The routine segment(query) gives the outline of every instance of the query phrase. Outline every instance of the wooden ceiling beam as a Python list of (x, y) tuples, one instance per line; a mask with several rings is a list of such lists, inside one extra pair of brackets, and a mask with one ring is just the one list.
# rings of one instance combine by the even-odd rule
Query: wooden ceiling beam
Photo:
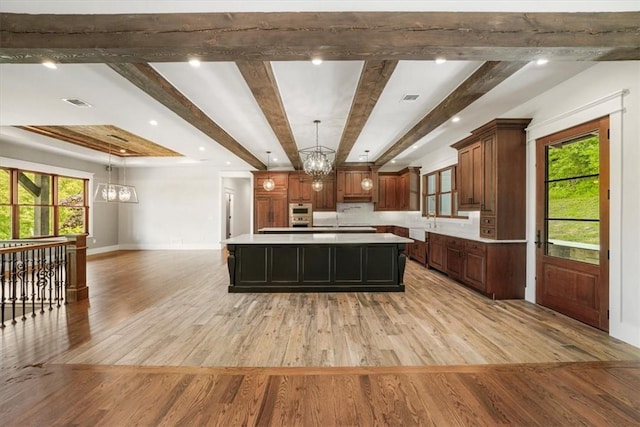
[(266, 166), (187, 98), (173, 86), (148, 64), (108, 64), (112, 69), (177, 115), (241, 159), (258, 170), (266, 170)]
[(302, 169), (302, 163), (298, 152), (298, 148), (289, 123), (280, 94), (279, 90), (270, 62), (262, 61), (235, 61), (238, 67), (253, 95), (274, 132), (294, 169), (298, 170)]
[(337, 150), (335, 163), (339, 166), (344, 164), (356, 141), (368, 119), (380, 96), (397, 65), (399, 61), (366, 61), (364, 65), (343, 133)]
[(382, 166), (403, 152), (435, 129), (481, 97), (527, 64), (523, 62), (486, 62), (441, 102), (426, 115), (413, 127), (395, 143), (374, 161), (376, 166)]
[(270, 60), (307, 60), (317, 55), (327, 60), (431, 60), (441, 55), (453, 60), (530, 61), (542, 56), (559, 60), (640, 60), (640, 11), (627, 12), (593, 12), (579, 13), (557, 12), (533, 13), (509, 12), (325, 12), (114, 14), (92, 15), (36, 14), (0, 13), (0, 63), (37, 63), (46, 58), (64, 63), (90, 63), (179, 62), (196, 55), (202, 61)]

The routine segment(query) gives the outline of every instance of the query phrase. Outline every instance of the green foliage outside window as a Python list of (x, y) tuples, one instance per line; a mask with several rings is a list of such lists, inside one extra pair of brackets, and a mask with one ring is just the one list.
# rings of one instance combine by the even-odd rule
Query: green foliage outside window
[[(562, 180), (548, 183), (548, 215), (550, 219), (595, 220), (600, 219), (599, 206), (599, 143), (599, 136), (590, 136), (577, 141), (549, 148), (548, 153), (548, 180)], [(600, 237), (598, 223), (582, 221), (564, 221), (558, 220), (549, 222), (549, 238), (566, 241), (598, 245)]]
[[(81, 179), (44, 174), (33, 172), (17, 171), (18, 215), (18, 227), (17, 234), (19, 238), (23, 238), (86, 233), (85, 219), (86, 215), (85, 180)], [(11, 222), (12, 209), (11, 198), (11, 171), (7, 169), (0, 169), (0, 239), (12, 239)], [(57, 210), (58, 220), (57, 228), (54, 223), (54, 214)], [(57, 187), (57, 205), (54, 205), (54, 193)]]

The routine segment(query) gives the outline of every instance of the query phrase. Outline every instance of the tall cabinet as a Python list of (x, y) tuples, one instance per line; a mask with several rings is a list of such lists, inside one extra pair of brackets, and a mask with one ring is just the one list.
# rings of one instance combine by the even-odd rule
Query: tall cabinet
[[(258, 172), (254, 172), (254, 232), (265, 227), (288, 227), (288, 173)], [(275, 188), (271, 191), (264, 190), (263, 183), (267, 178), (271, 178), (275, 183)]]
[(458, 152), (458, 184), (459, 210), (480, 210), (480, 237), (501, 240), (524, 239), (526, 232), (526, 139), (525, 130), (531, 119), (496, 119), (471, 132), (471, 136), (452, 145)]

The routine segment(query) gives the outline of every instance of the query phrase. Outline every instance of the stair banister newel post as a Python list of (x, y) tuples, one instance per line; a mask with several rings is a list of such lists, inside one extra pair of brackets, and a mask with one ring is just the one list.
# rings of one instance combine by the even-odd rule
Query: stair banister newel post
[(72, 244), (67, 245), (67, 255), (68, 259), (67, 266), (67, 276), (66, 301), (71, 302), (76, 302), (88, 298), (88, 288), (86, 282), (86, 235), (83, 234), (66, 237)]

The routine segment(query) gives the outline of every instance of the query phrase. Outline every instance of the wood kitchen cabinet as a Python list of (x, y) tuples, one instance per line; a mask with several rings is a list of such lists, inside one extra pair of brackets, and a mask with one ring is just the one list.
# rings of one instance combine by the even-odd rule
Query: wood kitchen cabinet
[(485, 243), (461, 238), (428, 233), (429, 249), (428, 254), (429, 266), (445, 273), (450, 277), (494, 299), (524, 299), (526, 276), (526, 243)]
[(426, 267), (427, 261), (427, 246), (426, 242), (418, 240), (414, 240), (414, 242), (411, 249), (410, 258), (414, 260), (420, 264)]
[[(377, 172), (367, 167), (360, 168), (338, 169), (336, 173), (336, 177), (337, 189), (336, 194), (337, 202), (373, 202), (377, 201), (377, 190), (375, 187), (377, 180)], [(370, 178), (374, 182), (374, 189), (368, 191), (362, 190), (361, 181), (366, 178)]]
[(287, 195), (284, 193), (273, 193), (271, 194), (256, 194), (254, 201), (254, 232), (262, 228), (269, 227), (289, 227), (288, 210), (288, 204)]
[(420, 204), (419, 184), (420, 176), (419, 174), (420, 168), (416, 167), (409, 167), (397, 172), (384, 172), (378, 174), (378, 200), (375, 206), (375, 211), (400, 211), (404, 210), (409, 211), (415, 211), (419, 210)]
[(398, 177), (395, 175), (387, 175), (379, 174), (378, 183), (378, 202), (375, 207), (376, 210), (381, 211), (386, 211), (397, 210), (396, 193), (397, 193)]
[(311, 177), (302, 172), (290, 172), (288, 179), (288, 195), (289, 203), (312, 203), (313, 195), (313, 191), (311, 187)]
[(460, 210), (480, 210), (480, 237), (502, 240), (524, 239), (526, 232), (526, 140), (525, 129), (531, 119), (496, 119), (471, 132), (471, 136), (452, 145), (458, 152), (458, 194)]
[[(288, 217), (288, 185), (289, 181), (287, 172), (253, 172), (254, 176), (254, 232), (265, 227), (287, 227), (289, 222)], [(264, 190), (263, 183), (267, 178), (271, 178), (275, 184), (274, 190), (270, 191)]]
[(427, 241), (428, 248), (427, 252), (427, 256), (428, 266), (443, 272), (445, 272), (446, 267), (445, 248), (445, 236), (438, 234), (429, 233)]
[(323, 187), (321, 191), (317, 192), (312, 192), (313, 211), (336, 211), (336, 188), (335, 173), (323, 180)]

